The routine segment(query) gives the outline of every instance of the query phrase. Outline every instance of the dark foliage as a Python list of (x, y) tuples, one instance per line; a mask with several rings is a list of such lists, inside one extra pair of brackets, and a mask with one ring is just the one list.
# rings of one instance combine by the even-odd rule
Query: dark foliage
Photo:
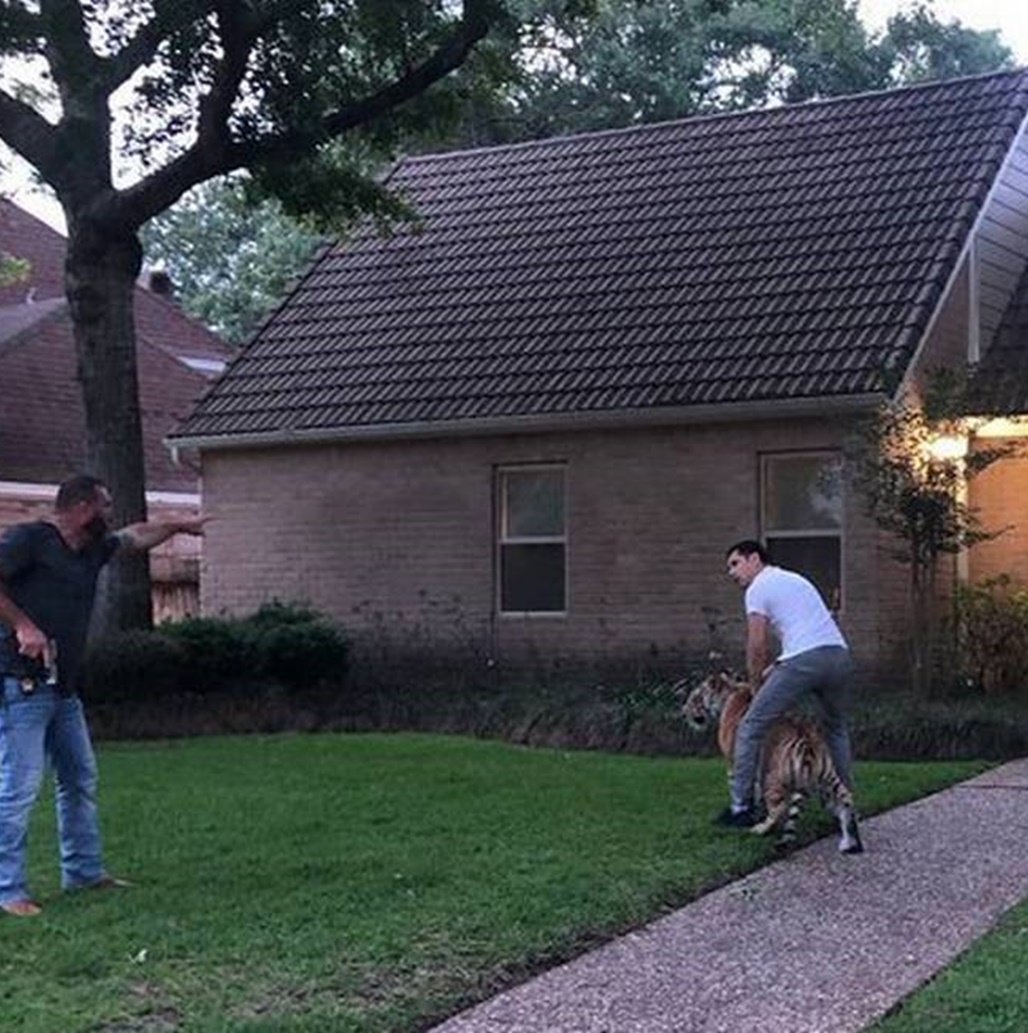
[(168, 624), (153, 633), (155, 638), (166, 638), (182, 645), (184, 658), (180, 673), (185, 691), (206, 694), (219, 691), (252, 677), (255, 670), (254, 660), (257, 648), (254, 634), (244, 621), (213, 618), (189, 618), (182, 621)]
[(250, 622), (249, 629), (256, 647), (256, 667), (263, 677), (295, 692), (326, 686), (340, 686), (345, 680), (348, 662), (348, 644), (336, 628), (324, 620), (315, 619), (303, 621), (287, 621), (280, 624)]
[(158, 630), (117, 633), (94, 645), (87, 660), (85, 696), (91, 701), (108, 703), (129, 700), (154, 700), (173, 695), (211, 696), (218, 695), (250, 696), (268, 689), (300, 694), (327, 690), (342, 692), (347, 676), (349, 645), (342, 631), (314, 610), (276, 603), (267, 605), (246, 618), (191, 618), (162, 626)]
[(92, 648), (87, 658), (83, 695), (88, 701), (121, 702), (139, 700), (157, 700), (180, 693), (184, 684), (183, 673), (187, 665), (188, 651), (183, 643), (153, 631), (131, 630), (114, 633)]
[(1028, 688), (1028, 588), (1015, 584), (1009, 576), (1003, 575), (961, 589), (957, 599), (959, 619), (957, 639), (959, 646), (959, 670), (963, 685), (973, 691), (990, 695), (1023, 692)]

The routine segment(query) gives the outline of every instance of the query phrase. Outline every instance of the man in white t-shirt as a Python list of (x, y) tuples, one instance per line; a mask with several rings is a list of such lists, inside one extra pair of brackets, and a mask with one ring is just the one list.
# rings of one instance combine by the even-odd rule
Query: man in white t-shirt
[[(753, 797), (759, 755), (764, 736), (777, 718), (807, 699), (817, 703), (828, 747), (840, 778), (852, 790), (851, 749), (847, 717), (852, 665), (847, 643), (816, 587), (800, 574), (772, 565), (763, 547), (755, 540), (743, 540), (726, 551), (728, 575), (744, 590), (747, 622), (746, 662), (749, 681), (759, 690), (740, 726), (736, 737), (731, 783), (731, 806), (717, 819), (721, 824), (746, 828), (758, 822)], [(777, 638), (781, 648), (775, 657), (771, 637)]]

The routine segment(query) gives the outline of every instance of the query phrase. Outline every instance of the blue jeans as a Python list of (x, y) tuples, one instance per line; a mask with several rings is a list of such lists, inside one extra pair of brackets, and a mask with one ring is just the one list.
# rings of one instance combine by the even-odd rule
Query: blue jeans
[(731, 778), (731, 799), (733, 807), (738, 809), (752, 804), (761, 746), (770, 727), (781, 715), (807, 701), (813, 702), (817, 710), (827, 747), (840, 779), (852, 790), (852, 757), (848, 721), (852, 672), (852, 662), (848, 648), (823, 645), (776, 663), (751, 704), (737, 732)]
[(60, 844), (62, 886), (67, 889), (91, 885), (103, 876), (96, 798), (97, 768), (80, 698), (61, 696), (50, 687), (40, 686), (30, 695), (24, 694), (18, 679), (3, 677), (3, 699), (0, 705), (0, 904), (29, 899), (26, 874), (26, 847), (30, 812), (40, 790), (47, 759), (52, 763), (56, 781), (56, 805)]

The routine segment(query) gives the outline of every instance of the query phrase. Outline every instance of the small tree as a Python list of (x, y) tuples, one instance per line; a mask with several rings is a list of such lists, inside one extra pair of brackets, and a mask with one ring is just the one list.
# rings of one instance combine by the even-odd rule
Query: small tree
[(281, 203), (272, 197), (251, 200), (246, 179), (214, 180), (195, 188), (182, 201), (146, 224), (139, 232), (147, 260), (166, 269), (185, 309), (234, 346), (242, 343), (285, 294), (289, 282), (307, 266), (322, 237), (284, 213)]
[(27, 277), (29, 272), (29, 264), (24, 260), (18, 259), (5, 252), (0, 251), (0, 287), (7, 286), (19, 282)]
[(860, 429), (848, 453), (850, 477), (864, 497), (869, 516), (897, 540), (892, 556), (908, 567), (913, 626), (911, 632), (912, 681), (918, 693), (929, 693), (942, 616), (939, 605), (938, 576), (941, 557), (958, 553), (1004, 532), (983, 528), (976, 511), (967, 504), (965, 482), (1011, 452), (1010, 445), (969, 449), (966, 455), (943, 457), (935, 445), (945, 439), (967, 439), (979, 417), (969, 417), (967, 377), (950, 371), (937, 371), (930, 376), (922, 401), (904, 395), (882, 405)]

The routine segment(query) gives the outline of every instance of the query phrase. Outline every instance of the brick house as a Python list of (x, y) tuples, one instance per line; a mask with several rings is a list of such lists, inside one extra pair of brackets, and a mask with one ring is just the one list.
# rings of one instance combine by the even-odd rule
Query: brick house
[[(57, 484), (69, 475), (85, 468), (85, 430), (71, 320), (63, 290), (65, 237), (9, 201), (0, 198), (0, 250), (31, 262), (29, 278), (0, 289), (0, 379), (4, 399), (0, 411), (0, 528), (21, 520), (44, 518), (50, 513)], [(226, 345), (164, 296), (141, 284), (136, 290), (137, 352), (147, 477), (147, 501), (150, 514), (157, 517), (197, 511), (200, 502), (198, 468), (173, 463), (162, 438), (180, 421), (230, 356)], [(150, 554), (156, 620), (198, 611), (199, 540), (179, 535)]]
[[(911, 382), (936, 365), (1025, 352), (1028, 244), (1028, 72), (1019, 71), (821, 102), (403, 160), (390, 181), (416, 205), (420, 221), (384, 238), (368, 225), (340, 247), (328, 248), (170, 441), (202, 455), (205, 504), (221, 518), (207, 537), (201, 593), (207, 610), (245, 611), (270, 598), (302, 600), (333, 613), (359, 636), (397, 622), (437, 638), (468, 634), (489, 656), (623, 656), (708, 646), (710, 622), (724, 614), (730, 635), (742, 632), (739, 591), (723, 577), (723, 548), (740, 537), (765, 537), (779, 562), (810, 573), (833, 604), (863, 663), (886, 658), (905, 634), (906, 577), (844, 478), (841, 450), (856, 418), (883, 400), (889, 383)], [(968, 577), (1000, 569), (1028, 578), (1028, 465), (1012, 459), (974, 484), (982, 503), (1019, 529), (971, 556)]]

